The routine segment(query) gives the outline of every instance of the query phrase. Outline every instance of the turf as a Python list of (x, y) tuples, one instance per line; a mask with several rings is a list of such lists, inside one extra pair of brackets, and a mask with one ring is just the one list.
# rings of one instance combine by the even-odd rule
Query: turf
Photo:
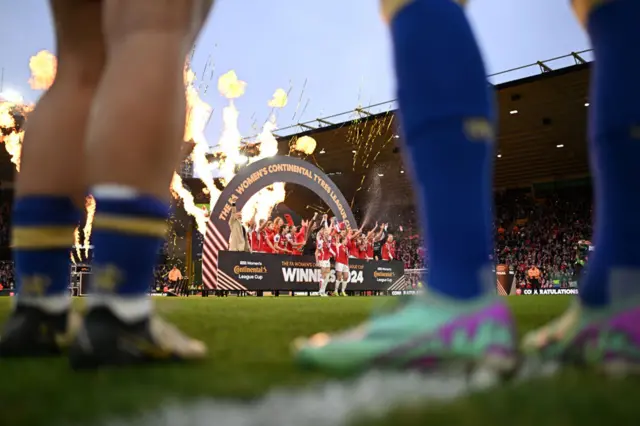
[[(319, 331), (340, 329), (363, 320), (381, 298), (282, 298), (163, 298), (156, 301), (157, 309), (186, 332), (207, 342), (211, 350), (210, 359), (197, 365), (165, 366), (83, 373), (71, 373), (65, 359), (1, 361), (0, 425), (53, 425), (71, 422), (89, 423), (118, 415), (127, 416), (159, 406), (168, 400), (188, 401), (200, 397), (223, 397), (247, 399), (260, 396), (270, 389), (283, 386), (303, 386), (326, 379), (323, 375), (298, 370), (290, 358), (289, 345), (293, 338)], [(426, 409), (403, 407), (386, 420), (362, 422), (368, 425), (393, 425), (452, 424), (458, 425), (503, 424), (507, 425), (633, 424), (640, 415), (638, 381), (605, 381), (594, 375), (570, 371), (553, 378), (505, 387)], [(520, 332), (541, 325), (565, 309), (570, 299), (562, 296), (509, 297), (517, 317)], [(0, 300), (0, 321), (9, 313), (9, 298)]]

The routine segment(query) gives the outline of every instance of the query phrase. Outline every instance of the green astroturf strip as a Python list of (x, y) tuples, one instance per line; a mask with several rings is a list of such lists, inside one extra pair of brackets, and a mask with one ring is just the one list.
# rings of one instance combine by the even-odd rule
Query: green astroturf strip
[[(294, 338), (320, 331), (338, 330), (364, 320), (372, 308), (381, 302), (380, 298), (284, 298), (156, 298), (156, 309), (186, 332), (206, 342), (211, 351), (209, 360), (198, 364), (78, 373), (70, 371), (64, 358), (47, 360), (1, 361), (0, 408), (0, 425), (52, 425), (70, 422), (88, 422), (120, 415), (126, 416), (154, 408), (168, 400), (191, 401), (199, 397), (254, 399), (272, 388), (304, 386), (327, 378), (319, 374), (299, 370), (291, 361), (289, 345)], [(632, 381), (604, 382), (596, 376), (567, 372), (556, 378), (509, 386), (476, 395), (424, 411), (404, 408), (387, 421), (362, 423), (370, 425), (450, 424), (455, 425), (552, 425), (639, 424), (628, 420), (640, 417), (640, 383)], [(509, 297), (517, 318), (520, 333), (543, 324), (564, 310), (571, 299), (565, 296)], [(0, 321), (9, 313), (10, 299), (0, 299)]]

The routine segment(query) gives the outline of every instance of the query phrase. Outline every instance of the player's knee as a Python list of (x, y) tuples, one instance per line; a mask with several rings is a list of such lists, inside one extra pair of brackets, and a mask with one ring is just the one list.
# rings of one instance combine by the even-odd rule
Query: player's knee
[(94, 90), (100, 82), (105, 66), (105, 60), (104, 56), (92, 54), (88, 55), (65, 54), (61, 52), (55, 84), (60, 85), (71, 85), (80, 90), (86, 89), (90, 90)]
[(186, 50), (190, 49), (204, 23), (214, 0), (138, 0), (134, 2), (123, 0), (107, 0), (105, 6), (104, 26), (106, 41), (110, 48), (116, 48), (122, 44), (128, 43), (132, 38), (138, 39), (143, 36), (149, 44), (156, 40), (160, 43), (180, 44)]

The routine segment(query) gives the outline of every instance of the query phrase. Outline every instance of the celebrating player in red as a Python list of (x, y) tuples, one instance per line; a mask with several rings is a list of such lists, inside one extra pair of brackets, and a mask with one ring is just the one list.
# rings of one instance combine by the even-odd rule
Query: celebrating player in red
[(337, 236), (335, 268), (336, 276), (335, 290), (337, 295), (346, 296), (346, 287), (350, 277), (349, 268), (349, 263), (348, 238), (345, 236)]
[(389, 234), (386, 241), (383, 245), (381, 250), (382, 260), (389, 261), (394, 260), (396, 256), (396, 243), (392, 234)]
[(321, 271), (319, 295), (323, 297), (327, 297), (326, 290), (331, 266), (330, 263), (331, 254), (327, 228), (323, 228), (318, 233), (316, 244), (316, 253), (315, 253), (317, 264)]

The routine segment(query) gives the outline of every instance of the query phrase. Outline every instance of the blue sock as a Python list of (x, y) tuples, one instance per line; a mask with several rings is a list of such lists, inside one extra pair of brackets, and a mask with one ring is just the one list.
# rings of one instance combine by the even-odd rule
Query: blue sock
[(590, 258), (585, 278), (581, 284), (580, 293), (581, 300), (588, 306), (602, 306), (618, 299), (640, 294), (640, 286), (637, 280), (640, 276), (640, 251), (637, 246), (640, 239), (640, 167), (637, 162), (640, 155), (640, 87), (636, 80), (640, 74), (640, 27), (637, 20), (640, 15), (640, 2), (633, 0), (615, 0), (595, 9), (590, 16), (588, 28), (597, 61), (592, 66), (592, 86), (590, 104), (590, 151), (596, 201), (594, 240), (595, 251)]
[(80, 212), (68, 197), (34, 195), (18, 198), (14, 203), (12, 222), (12, 243), (16, 274), (17, 291), (20, 299), (30, 299), (55, 296), (65, 296), (69, 294), (70, 276), (70, 253), (74, 240), (73, 233), (81, 218)]
[(166, 221), (169, 211), (168, 203), (150, 196), (137, 195), (132, 192), (123, 196), (103, 195), (101, 190), (97, 188), (92, 192), (96, 200), (96, 210), (93, 227), (94, 258), (93, 263), (93, 292), (99, 295), (133, 297), (147, 296), (153, 281), (153, 269), (158, 260), (159, 250), (166, 236), (167, 226)]
[(415, 0), (396, 15), (391, 24), (397, 79), (401, 126), (405, 139), (405, 162), (411, 166), (429, 254), (428, 287), (441, 294), (458, 299), (470, 299), (484, 294), (489, 286), (496, 286), (491, 271), (490, 256), (493, 250), (492, 229), (492, 198), (493, 134), (494, 106), (481, 55), (463, 10), (450, 0)]

